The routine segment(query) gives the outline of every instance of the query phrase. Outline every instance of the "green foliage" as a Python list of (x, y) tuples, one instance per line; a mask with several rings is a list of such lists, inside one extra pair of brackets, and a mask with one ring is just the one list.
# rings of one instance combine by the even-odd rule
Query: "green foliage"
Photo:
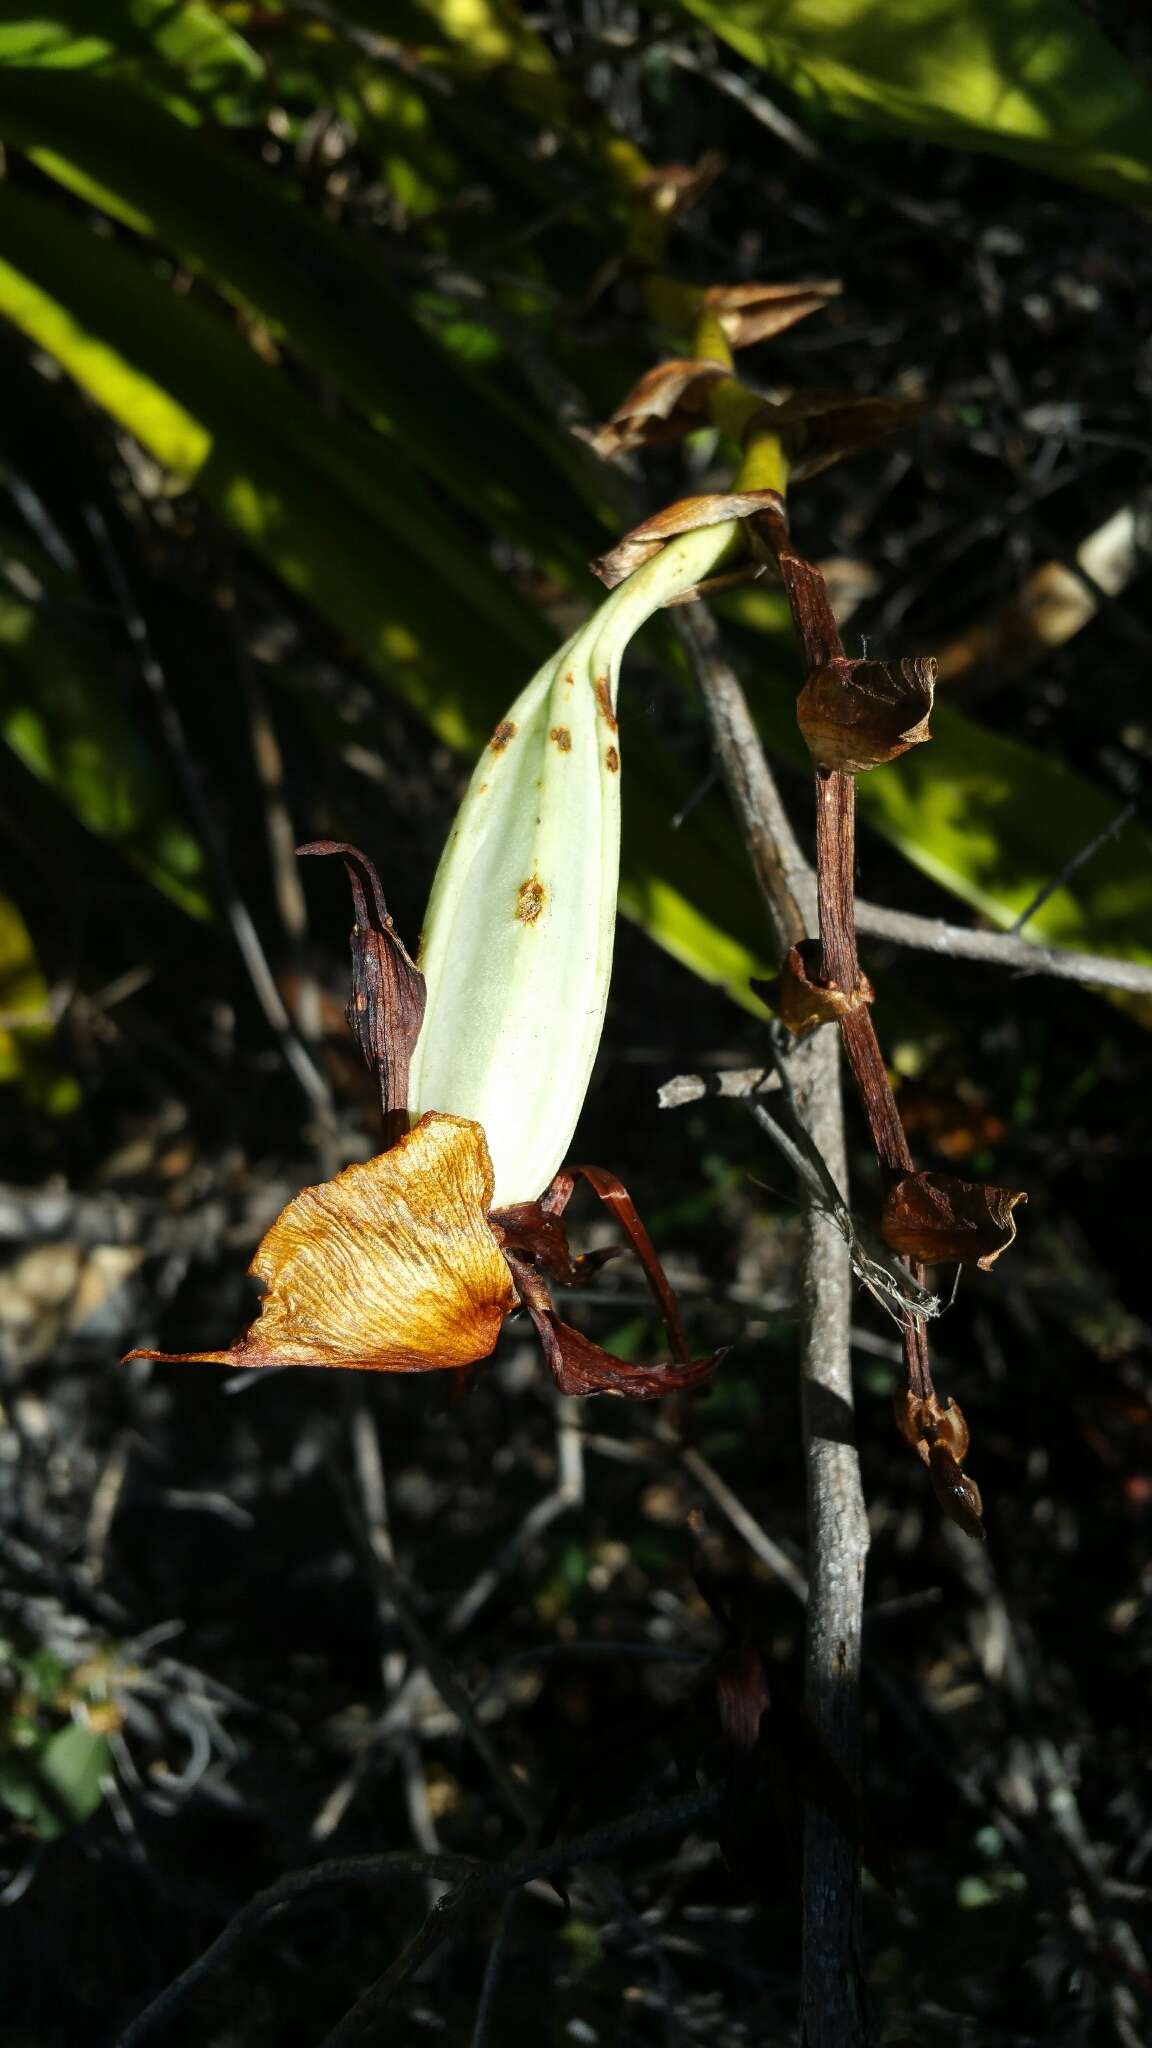
[(102, 1781), (110, 1765), (107, 1735), (86, 1720), (60, 1720), (76, 1704), (85, 1712), (91, 1673), (70, 1674), (65, 1664), (47, 1648), (22, 1646), (0, 1638), (0, 1688), (9, 1695), (0, 1727), (0, 1804), (39, 1841), (53, 1841), (95, 1812), (102, 1798)]
[(753, 62), (771, 71), (802, 99), (835, 115), (871, 126), (1009, 157), (1146, 208), (1152, 201), (1152, 103), (1131, 67), (1071, 0), (682, 0), (684, 5)]
[[(109, 0), (6, 21), (0, 29), (0, 121), (13, 169), (0, 191), (0, 313), (163, 470), (169, 493), (190, 492), (450, 746), (471, 753), (564, 628), (596, 595), (583, 563), (619, 525), (609, 480), (557, 419), (566, 406), (595, 418), (619, 397), (637, 358), (573, 345), (566, 313), (629, 252), (652, 254), (659, 239), (636, 194), (647, 168), (630, 140), (587, 112), (515, 6), (472, 0), (420, 0), (400, 12), (359, 0), (347, 25), (274, 9)], [(1064, 0), (874, 10), (843, 0), (690, 0), (736, 47), (836, 113), (1009, 155), (1131, 198), (1147, 191), (1150, 157), (1143, 96), (1128, 66)], [(134, 715), (64, 580), (46, 600), (4, 599), (3, 741), (76, 817), (190, 912), (209, 910), (205, 865), (156, 744)], [(1109, 800), (1086, 780), (945, 707), (933, 747), (861, 786), (862, 812), (912, 864), (1001, 924), (1107, 819)], [(631, 744), (627, 693), (623, 905), (671, 954), (743, 1002), (766, 963), (762, 912), (742, 854), (718, 804), (702, 808), (682, 833), (669, 824), (691, 789), (650, 734)], [(1148, 904), (1129, 833), (1050, 899), (1034, 929), (1063, 943), (1145, 954)], [(762, 603), (746, 670), (772, 743), (794, 752), (795, 660), (781, 610)], [(377, 199), (336, 219), (317, 175), (316, 137), (334, 123), (405, 233), (381, 234)], [(420, 62), (393, 66), (370, 55), (370, 34), (408, 36)], [(477, 266), (482, 288), (446, 288), (431, 256)], [(55, 438), (67, 433), (59, 394), (39, 379)], [(476, 223), (459, 200), (477, 182), (488, 196)]]

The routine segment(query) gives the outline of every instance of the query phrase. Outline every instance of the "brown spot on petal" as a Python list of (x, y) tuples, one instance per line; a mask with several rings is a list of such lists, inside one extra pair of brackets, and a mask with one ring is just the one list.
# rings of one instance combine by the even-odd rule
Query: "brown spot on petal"
[(608, 677), (602, 676), (596, 679), (593, 686), (600, 714), (611, 732), (618, 730), (618, 722), (613, 708)]
[(610, 746), (605, 752), (605, 765), (609, 773), (615, 774), (619, 772), (620, 762), (619, 754), (615, 746)]
[(570, 751), (572, 747), (572, 737), (569, 728), (565, 726), (559, 725), (550, 729), (549, 737), (560, 752), (565, 753)]
[(490, 749), (495, 753), (501, 753), (515, 736), (518, 728), (515, 722), (510, 720), (503, 720), (498, 725), (493, 733), (490, 743)]
[(230, 1350), (176, 1354), (139, 1351), (128, 1354), (168, 1361), (200, 1360), (242, 1367), (305, 1365), (405, 1372), (464, 1367), (488, 1356), (516, 1297), (509, 1271), (485, 1217), (493, 1196), (493, 1172), (484, 1133), (478, 1123), (429, 1112), (391, 1150), (364, 1164), (353, 1164), (330, 1181), (304, 1190), (286, 1207), (262, 1240), (249, 1271), (266, 1289), (260, 1316)]
[(517, 897), (516, 917), (519, 921), (530, 925), (536, 923), (542, 914), (547, 898), (546, 889), (537, 876), (533, 876), (521, 883)]

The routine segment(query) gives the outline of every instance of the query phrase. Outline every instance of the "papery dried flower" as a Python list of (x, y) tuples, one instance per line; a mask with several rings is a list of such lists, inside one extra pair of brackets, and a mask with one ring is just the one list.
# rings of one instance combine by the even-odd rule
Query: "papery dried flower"
[(797, 720), (817, 767), (855, 774), (892, 762), (914, 745), (930, 740), (929, 719), (933, 704), (936, 664), (932, 658), (906, 657), (896, 662), (845, 659), (828, 662), (810, 674), (797, 701)]
[(916, 1171), (901, 1176), (889, 1190), (882, 1208), (881, 1231), (887, 1245), (900, 1255), (924, 1264), (943, 1263), (972, 1263), (987, 1272), (1017, 1236), (1013, 1210), (1028, 1198), (1025, 1192), (963, 1181), (950, 1175)]

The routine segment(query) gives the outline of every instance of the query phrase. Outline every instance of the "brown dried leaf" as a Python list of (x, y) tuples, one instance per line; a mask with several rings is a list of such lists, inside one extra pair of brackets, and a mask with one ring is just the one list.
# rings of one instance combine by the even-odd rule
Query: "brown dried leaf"
[(689, 359), (670, 359), (651, 368), (630, 391), (609, 420), (592, 436), (591, 447), (606, 460), (635, 447), (676, 441), (699, 426), (707, 415), (707, 391), (709, 384), (729, 373), (722, 363)]
[(726, 337), (735, 350), (770, 338), (784, 331), (811, 314), (825, 308), (843, 290), (840, 281), (803, 281), (774, 284), (749, 284), (714, 287), (705, 294), (706, 302), (717, 314)]
[(609, 589), (613, 589), (662, 549), (666, 541), (683, 533), (772, 510), (783, 517), (785, 503), (778, 492), (771, 490), (698, 495), (676, 501), (629, 531), (606, 555), (590, 563), (591, 569)]
[(818, 767), (855, 774), (889, 763), (914, 745), (930, 739), (929, 718), (933, 705), (936, 665), (932, 658), (906, 657), (897, 662), (840, 659), (826, 663), (809, 676), (797, 701), (798, 724)]
[(823, 1023), (834, 1021), (874, 1000), (874, 990), (867, 976), (858, 971), (855, 989), (850, 993), (820, 979), (821, 947), (817, 940), (804, 940), (789, 950), (779, 975), (771, 982), (755, 985), (759, 994), (762, 987), (765, 997), (783, 1024), (796, 1035), (804, 1035)]
[(368, 1068), (376, 1075), (381, 1095), (386, 1143), (392, 1143), (406, 1129), (410, 1062), (423, 1020), (426, 998), (425, 979), (409, 956), (392, 922), (375, 866), (358, 848), (342, 842), (315, 841), (296, 849), (299, 856), (338, 854), (343, 860), (352, 887), (355, 921), (351, 933), (352, 991), (345, 1015)]
[(486, 1220), (494, 1177), (482, 1127), (458, 1117), (428, 1113), (388, 1151), (365, 1164), (351, 1165), (329, 1182), (305, 1190), (284, 1209), (259, 1246), (249, 1271), (266, 1290), (260, 1316), (230, 1350), (176, 1354), (139, 1350), (128, 1355), (168, 1361), (199, 1360), (243, 1367), (310, 1365), (404, 1372), (464, 1367), (486, 1357), (494, 1347), (502, 1321), (517, 1302), (509, 1270)]
[(1017, 1236), (1013, 1210), (1027, 1199), (1026, 1193), (983, 1184), (969, 1183), (949, 1175), (921, 1172), (903, 1175), (888, 1192), (881, 1215), (881, 1233), (889, 1247), (902, 1256), (926, 1264), (946, 1262), (973, 1263), (986, 1272)]

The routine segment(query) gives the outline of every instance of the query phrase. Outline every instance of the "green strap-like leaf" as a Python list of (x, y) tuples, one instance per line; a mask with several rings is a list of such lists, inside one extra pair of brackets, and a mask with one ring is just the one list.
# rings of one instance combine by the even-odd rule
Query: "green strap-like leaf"
[(573, 560), (596, 544), (597, 528), (588, 501), (577, 487), (579, 464), (560, 436), (537, 434), (521, 411), (489, 384), (468, 372), (419, 327), (364, 246), (294, 202), (276, 182), (127, 86), (66, 72), (0, 70), (0, 135), (31, 154), (44, 170), (138, 231), (153, 235), (263, 317), (414, 458), (457, 502), (483, 515), (501, 530)]
[(1152, 102), (1131, 66), (1072, 0), (680, 0), (682, 4), (749, 60), (772, 72), (797, 94), (858, 122), (1018, 159), (1039, 169), (1145, 207), (1152, 205)]

